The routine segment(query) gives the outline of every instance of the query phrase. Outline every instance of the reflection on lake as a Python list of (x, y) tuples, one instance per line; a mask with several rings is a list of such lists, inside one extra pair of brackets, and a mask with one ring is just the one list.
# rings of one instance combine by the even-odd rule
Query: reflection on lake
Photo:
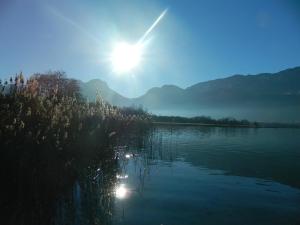
[(300, 130), (292, 129), (265, 129), (193, 127), (157, 127), (142, 146), (129, 146), (125, 151), (133, 156), (120, 161), (120, 169), (129, 176), (123, 181), (131, 192), (129, 197), (115, 202), (112, 219), (114, 224), (150, 224), (273, 224), (300, 224), (300, 139)]
[[(114, 148), (115, 155), (108, 155), (106, 159), (99, 162), (95, 159), (90, 165), (78, 164), (76, 169), (78, 174), (70, 184), (61, 190), (59, 196), (52, 197), (48, 192), (36, 193), (32, 191), (30, 197), (24, 197), (24, 204), (28, 208), (20, 210), (15, 205), (14, 215), (8, 224), (52, 224), (63, 225), (100, 224), (129, 225), (164, 224), (179, 225), (190, 224), (254, 224), (258, 225), (295, 224), (300, 224), (300, 129), (259, 129), (237, 128), (189, 127), (170, 127), (158, 126), (144, 136), (126, 138), (118, 141), (118, 145)], [(31, 208), (30, 198), (39, 204), (40, 208)], [(36, 220), (28, 222), (28, 216)]]

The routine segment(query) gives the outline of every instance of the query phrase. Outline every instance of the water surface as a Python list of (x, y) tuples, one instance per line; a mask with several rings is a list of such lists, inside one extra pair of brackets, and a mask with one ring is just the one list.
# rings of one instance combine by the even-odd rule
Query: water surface
[(116, 169), (97, 169), (82, 171), (82, 176), (75, 184), (72, 191), (61, 198), (57, 205), (56, 224), (84, 224), (145, 225), (162, 224), (166, 225), (221, 224), (248, 224), (265, 225), (300, 224), (300, 129), (274, 129), (194, 127), (158, 126), (152, 132), (131, 141), (122, 141), (115, 148), (118, 161)]

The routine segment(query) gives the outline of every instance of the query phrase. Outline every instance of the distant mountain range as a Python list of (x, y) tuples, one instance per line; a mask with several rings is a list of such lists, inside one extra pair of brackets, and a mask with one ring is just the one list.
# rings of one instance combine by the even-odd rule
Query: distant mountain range
[(141, 105), (145, 108), (154, 113), (164, 115), (196, 116), (202, 115), (211, 116), (216, 118), (227, 117), (234, 117), (240, 119), (245, 119), (270, 122), (300, 122), (300, 67), (284, 70), (274, 74), (268, 73), (253, 75), (235, 75), (230, 77), (203, 82), (198, 83), (185, 89), (172, 85), (167, 85), (153, 88), (143, 95), (137, 98), (127, 98), (110, 89), (104, 81), (98, 80), (92, 80), (86, 83), (80, 82), (82, 94), (90, 100), (94, 100), (98, 89), (103, 98), (113, 105), (122, 106)]

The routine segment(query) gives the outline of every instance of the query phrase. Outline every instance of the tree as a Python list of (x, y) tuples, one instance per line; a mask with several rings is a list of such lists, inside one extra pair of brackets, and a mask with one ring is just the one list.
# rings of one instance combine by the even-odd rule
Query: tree
[(73, 79), (69, 79), (67, 78), (65, 73), (60, 71), (56, 71), (54, 72), (50, 71), (50, 72), (42, 74), (41, 73), (33, 74), (32, 79), (37, 81), (39, 89), (40, 94), (52, 95), (56, 95), (58, 98), (62, 98), (64, 96), (72, 97), (74, 96), (79, 97), (80, 95), (80, 88), (77, 80)]

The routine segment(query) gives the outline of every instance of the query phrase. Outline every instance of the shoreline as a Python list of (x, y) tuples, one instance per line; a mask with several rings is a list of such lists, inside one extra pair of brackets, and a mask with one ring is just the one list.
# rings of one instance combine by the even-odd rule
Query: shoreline
[(283, 125), (260, 124), (258, 126), (248, 125), (239, 125), (221, 124), (211, 124), (197, 123), (193, 123), (175, 122), (157, 122), (153, 121), (152, 124), (157, 125), (162, 125), (181, 126), (194, 126), (213, 127), (219, 127), (238, 128), (290, 128), (299, 129), (300, 127), (299, 125), (287, 125), (283, 124)]

